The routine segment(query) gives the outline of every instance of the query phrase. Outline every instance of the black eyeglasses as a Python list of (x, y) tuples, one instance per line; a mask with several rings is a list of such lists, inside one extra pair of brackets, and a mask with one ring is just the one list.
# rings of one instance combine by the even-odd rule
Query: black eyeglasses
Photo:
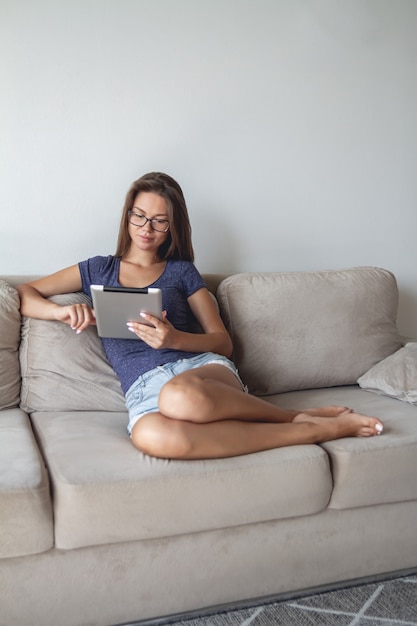
[(132, 211), (128, 211), (128, 222), (134, 226), (141, 227), (145, 226), (149, 222), (153, 230), (160, 232), (167, 232), (169, 229), (169, 221), (165, 219), (153, 218), (151, 219), (139, 214)]

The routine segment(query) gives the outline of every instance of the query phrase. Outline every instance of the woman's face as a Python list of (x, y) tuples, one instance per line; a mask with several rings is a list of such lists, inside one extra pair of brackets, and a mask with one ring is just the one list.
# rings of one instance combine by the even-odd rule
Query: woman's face
[(169, 234), (169, 219), (166, 199), (153, 192), (140, 192), (135, 198), (132, 209), (128, 217), (129, 222), (128, 231), (133, 244), (143, 251), (152, 251), (156, 253), (159, 248), (166, 240)]

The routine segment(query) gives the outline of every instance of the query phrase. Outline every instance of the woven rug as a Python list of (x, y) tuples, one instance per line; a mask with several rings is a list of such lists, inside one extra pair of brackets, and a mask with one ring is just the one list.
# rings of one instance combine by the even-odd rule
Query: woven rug
[(210, 613), (166, 619), (160, 619), (137, 624), (153, 626), (168, 624), (177, 626), (294, 626), (417, 626), (417, 572), (406, 576), (328, 591), (280, 601), (272, 601), (259, 605), (231, 610)]

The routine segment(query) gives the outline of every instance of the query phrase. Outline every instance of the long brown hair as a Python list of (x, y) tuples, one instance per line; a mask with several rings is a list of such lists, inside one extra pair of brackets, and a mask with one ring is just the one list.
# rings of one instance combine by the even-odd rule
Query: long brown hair
[(130, 248), (131, 240), (128, 230), (128, 211), (132, 210), (135, 199), (140, 192), (154, 192), (166, 200), (170, 226), (167, 239), (159, 248), (158, 253), (161, 260), (167, 260), (172, 259), (194, 261), (194, 253), (191, 238), (191, 227), (185, 200), (181, 187), (173, 178), (166, 174), (158, 172), (152, 172), (142, 176), (137, 180), (133, 182), (126, 196), (121, 218), (116, 252), (114, 256), (122, 258), (126, 255)]

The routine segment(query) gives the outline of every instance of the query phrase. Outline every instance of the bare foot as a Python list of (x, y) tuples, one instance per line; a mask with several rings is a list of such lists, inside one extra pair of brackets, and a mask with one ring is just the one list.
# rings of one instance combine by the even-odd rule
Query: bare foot
[(323, 417), (338, 417), (338, 416), (348, 412), (351, 413), (354, 411), (348, 407), (333, 405), (328, 406), (316, 408), (303, 409), (302, 413), (312, 416)]
[(348, 410), (336, 417), (313, 416), (306, 413), (300, 413), (293, 419), (293, 423), (311, 423), (322, 427), (322, 434), (321, 441), (326, 441), (346, 437), (368, 437), (381, 434), (383, 430), (383, 423), (377, 418), (367, 416)]

